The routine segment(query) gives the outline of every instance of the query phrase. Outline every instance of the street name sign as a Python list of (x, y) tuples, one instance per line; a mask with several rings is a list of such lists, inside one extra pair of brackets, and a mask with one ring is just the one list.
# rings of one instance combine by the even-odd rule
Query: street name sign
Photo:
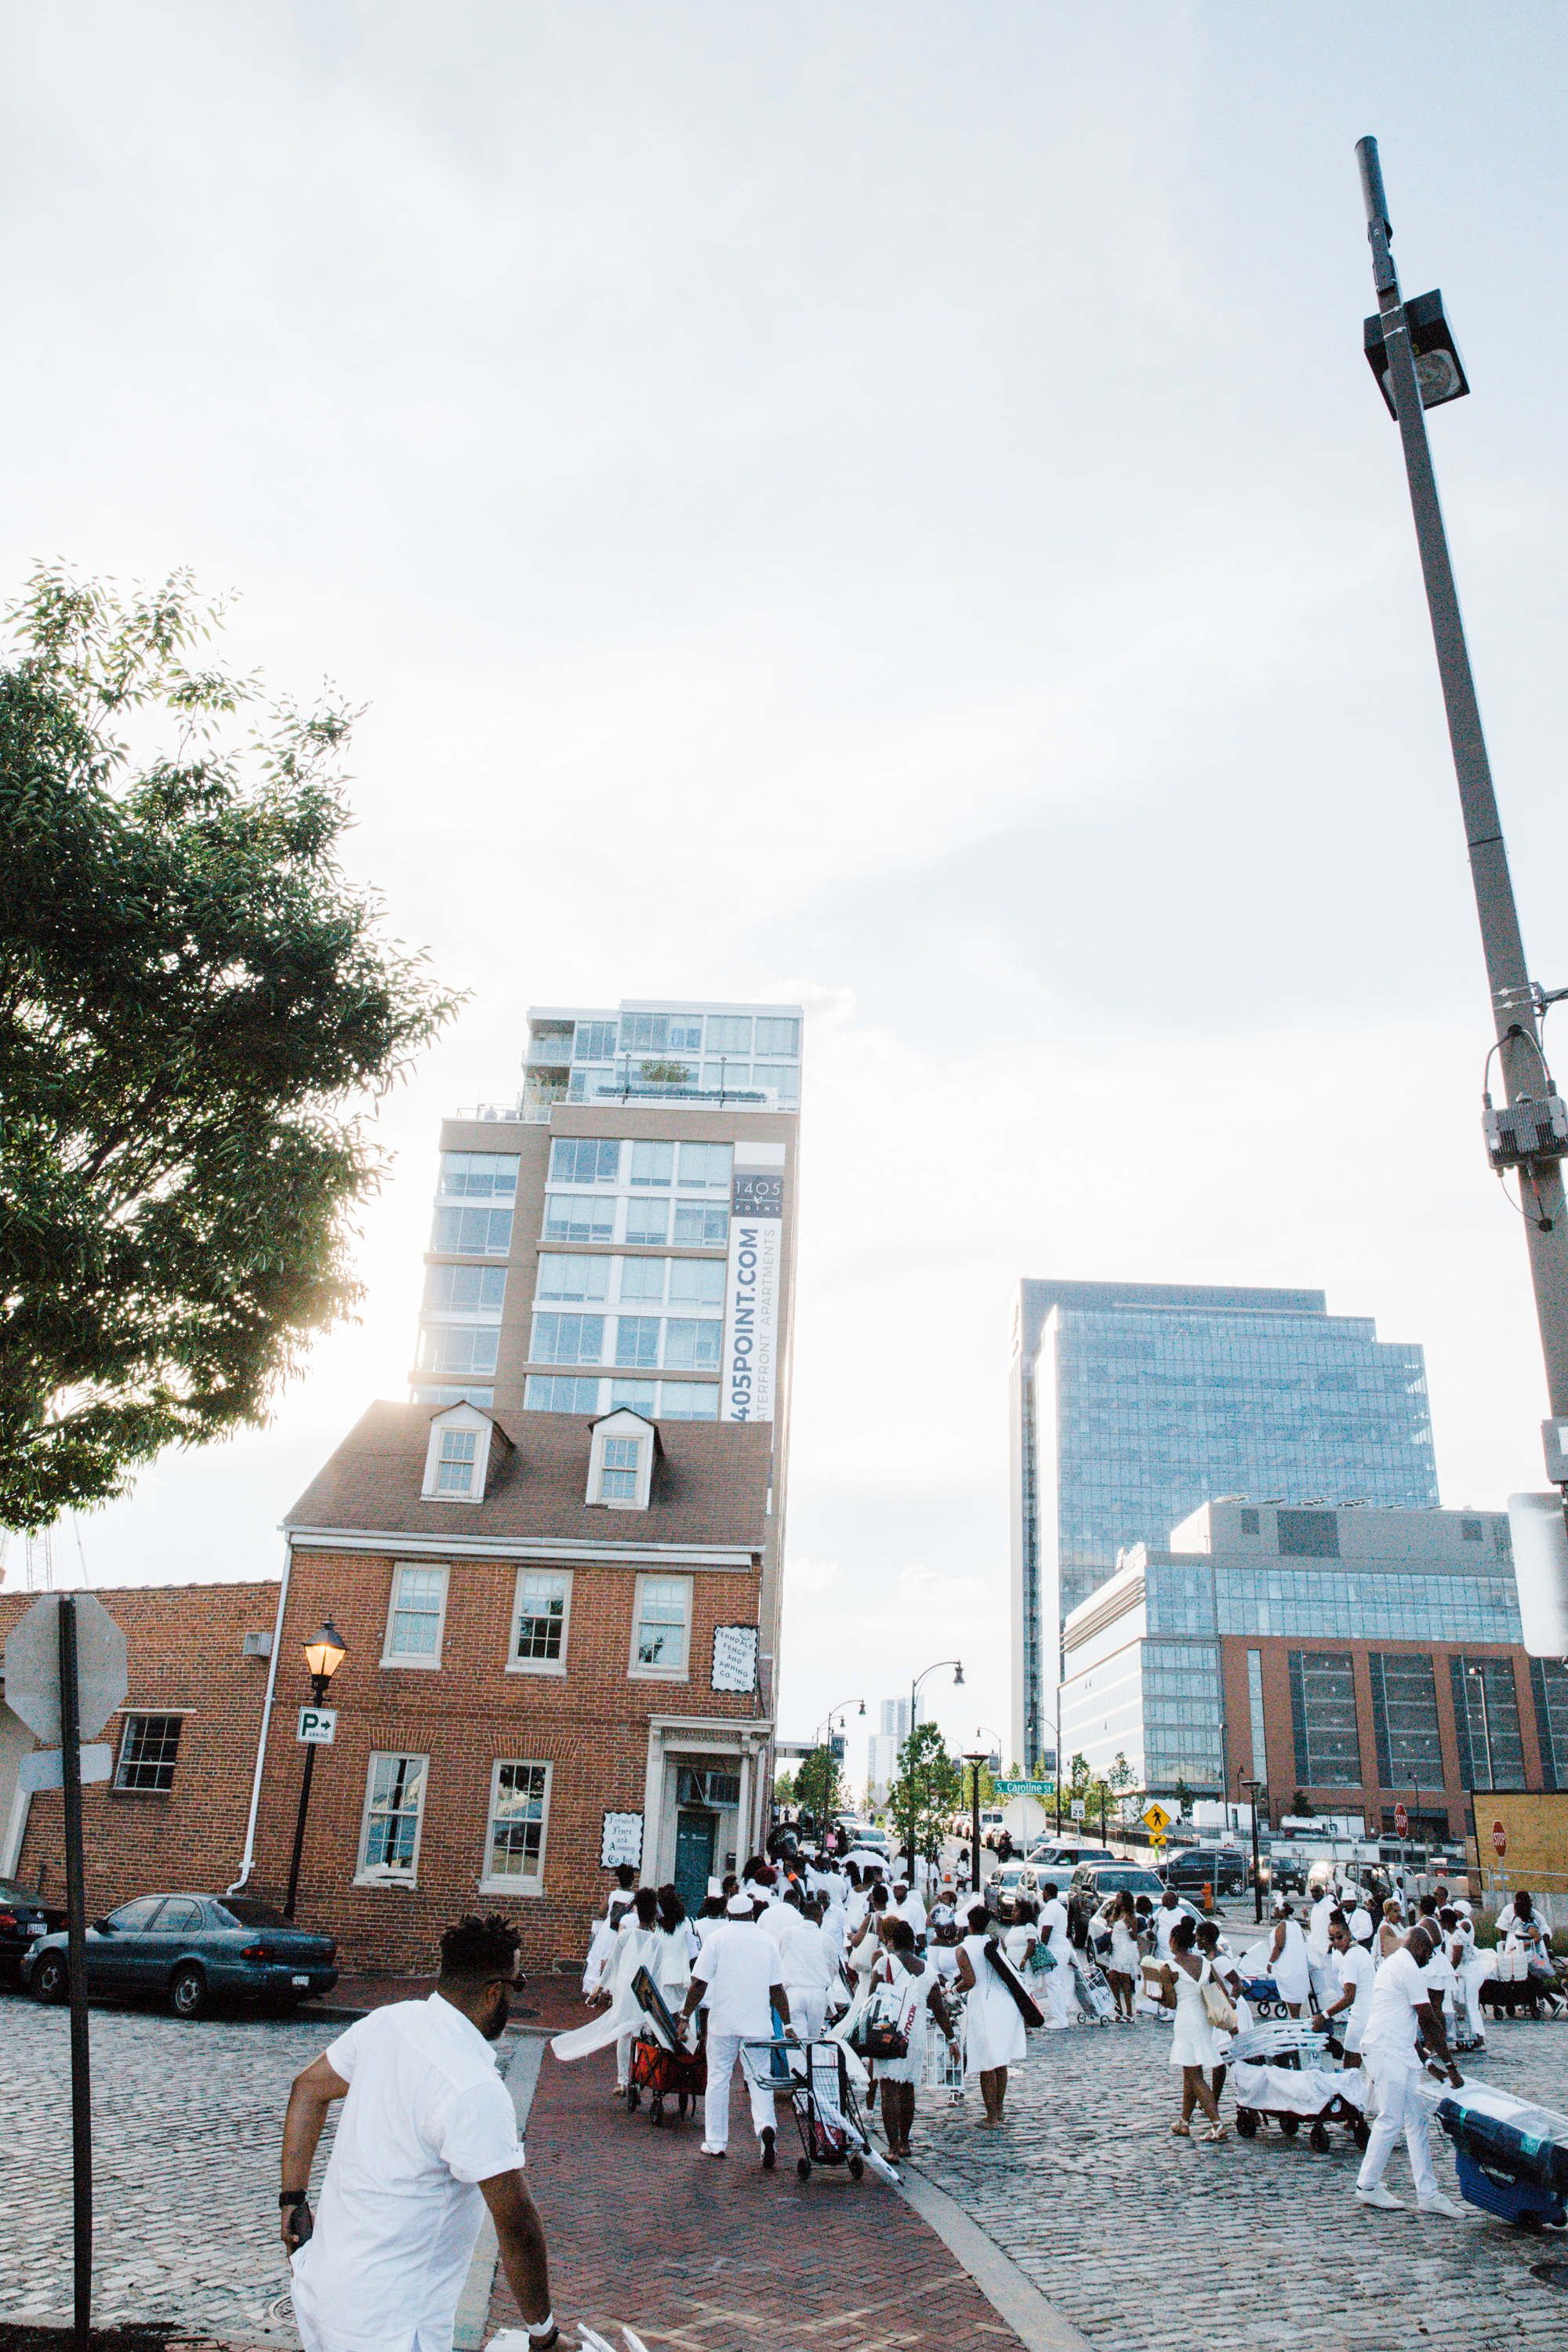
[[(5, 1644), (5, 1702), (47, 1748), (57, 1748), (61, 1745), (58, 1595), (41, 1596), (13, 1627)], [(79, 1735), (89, 1740), (100, 1732), (124, 1699), (129, 1685), (125, 1634), (93, 1594), (74, 1593), (77, 1632)]]
[(299, 1711), (297, 1741), (303, 1744), (315, 1745), (331, 1745), (335, 1741), (336, 1709), (302, 1705)]
[(993, 1781), (994, 1791), (1000, 1797), (1021, 1796), (1053, 1796), (1055, 1792), (1054, 1783), (1046, 1780), (1026, 1779), (999, 1779)]

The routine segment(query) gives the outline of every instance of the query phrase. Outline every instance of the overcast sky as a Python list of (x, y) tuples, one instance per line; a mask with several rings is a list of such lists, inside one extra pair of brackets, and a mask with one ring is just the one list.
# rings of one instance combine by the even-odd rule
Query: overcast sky
[(1426, 1346), (1444, 1501), (1490, 1506), (1541, 1480), (1542, 1375), (1519, 1219), (1485, 1168), (1478, 1123), (1489, 1006), (1397, 444), (1360, 351), (1372, 290), (1352, 142), (1380, 135), (1405, 292), (1441, 284), (1476, 394), (1432, 425), (1533, 972), (1568, 983), (1561, 761), (1565, 20), (1561, 7), (1157, 5), (717, 5), (83, 6), (4, 6), (0, 219), (7, 293), (0, 583), (9, 596), (37, 557), (130, 579), (191, 563), (206, 589), (238, 591), (228, 653), (303, 696), (327, 674), (357, 703), (351, 864), (469, 1005), (381, 1119), (395, 1174), (363, 1222), (364, 1319), (322, 1341), (268, 1431), (158, 1466), (79, 1533), (92, 1581), (276, 1572), (280, 1516), (372, 1396), (405, 1393), (442, 1112), (516, 1092), (525, 1005), (629, 995), (805, 999), (809, 1014), (782, 1727), (803, 1734), (840, 1697), (876, 1706), (931, 1660), (962, 1654), (967, 1688), (930, 1684), (952, 1739), (1006, 1726), (1006, 1383), (1010, 1290), (1019, 1274), (1325, 1286), (1331, 1307)]

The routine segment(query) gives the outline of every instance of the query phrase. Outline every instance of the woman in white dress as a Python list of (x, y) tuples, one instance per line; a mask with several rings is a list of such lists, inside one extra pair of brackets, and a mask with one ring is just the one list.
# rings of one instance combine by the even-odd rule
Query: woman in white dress
[(965, 2074), (978, 2076), (984, 2107), (981, 2128), (994, 2129), (1002, 2127), (1008, 2067), (1021, 2063), (1027, 2050), (1023, 2015), (985, 1954), (994, 1918), (983, 1902), (972, 1905), (968, 1916), (969, 1932), (959, 1944), (956, 1972), (959, 1988), (965, 1995)]
[(1377, 1966), (1404, 1946), (1405, 1931), (1402, 1906), (1397, 1897), (1391, 1897), (1383, 1904), (1382, 1917), (1373, 1944), (1373, 1956)]
[(1309, 1958), (1305, 1937), (1289, 1902), (1285, 1902), (1275, 1927), (1268, 1956), (1268, 1973), (1272, 1977), (1279, 1998), (1290, 2016), (1299, 2017), (1304, 2004), (1310, 2003), (1312, 1992)]
[(1038, 1946), (1037, 1906), (1029, 1897), (1018, 1896), (1013, 1902), (1013, 1924), (1007, 1928), (1003, 1944), (1005, 1955), (1016, 1971), (1023, 1972)]
[(670, 2008), (679, 2008), (690, 1981), (692, 1961), (700, 1947), (673, 1882), (658, 1889), (658, 1926), (661, 1942), (656, 1979)]
[(1209, 2128), (1202, 2137), (1214, 2144), (1228, 2136), (1206, 2077), (1219, 2059), (1216, 2035), (1204, 2001), (1203, 1986), (1214, 1979), (1208, 1959), (1194, 1956), (1195, 1923), (1184, 1914), (1171, 1933), (1169, 1958), (1165, 1969), (1166, 2006), (1175, 2010), (1170, 2063), (1183, 2070), (1183, 2100), (1180, 2116), (1170, 2127), (1174, 2136), (1191, 2137), (1194, 2105), (1208, 2117)]
[(1117, 2021), (1134, 2024), (1133, 1995), (1142, 1979), (1142, 1959), (1137, 1929), (1137, 1916), (1131, 1893), (1123, 1887), (1115, 1897), (1110, 1915), (1110, 1952), (1105, 1973), (1117, 2004)]
[(954, 2036), (935, 1967), (917, 1952), (912, 1926), (901, 1919), (891, 1919), (886, 1932), (887, 1958), (879, 1971), (885, 1980), (878, 2000), (878, 2016), (886, 2016), (907, 2042), (903, 2057), (880, 2057), (876, 2062), (884, 2129), (889, 2153), (894, 2157), (910, 2155), (916, 2092), (923, 2063), (926, 2039), (925, 2014), (930, 2010), (951, 2046)]

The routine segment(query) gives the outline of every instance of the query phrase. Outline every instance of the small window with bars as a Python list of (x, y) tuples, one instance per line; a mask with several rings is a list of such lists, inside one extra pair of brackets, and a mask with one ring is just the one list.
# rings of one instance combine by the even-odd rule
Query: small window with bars
[(487, 1840), (486, 1885), (497, 1890), (519, 1894), (542, 1892), (551, 1767), (543, 1762), (501, 1760), (494, 1766)]
[(113, 1784), (118, 1791), (142, 1793), (167, 1793), (172, 1787), (183, 1718), (175, 1714), (133, 1714), (126, 1716)]
[(570, 1604), (571, 1579), (569, 1574), (525, 1570), (519, 1576), (511, 1664), (521, 1668), (563, 1668)]

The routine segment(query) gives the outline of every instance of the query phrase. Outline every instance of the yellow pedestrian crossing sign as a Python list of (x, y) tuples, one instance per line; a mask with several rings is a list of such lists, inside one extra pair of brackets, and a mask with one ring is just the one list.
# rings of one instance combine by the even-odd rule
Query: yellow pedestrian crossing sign
[(1173, 1817), (1155, 1801), (1147, 1807), (1142, 1816), (1144, 1824), (1155, 1837), (1162, 1838)]

